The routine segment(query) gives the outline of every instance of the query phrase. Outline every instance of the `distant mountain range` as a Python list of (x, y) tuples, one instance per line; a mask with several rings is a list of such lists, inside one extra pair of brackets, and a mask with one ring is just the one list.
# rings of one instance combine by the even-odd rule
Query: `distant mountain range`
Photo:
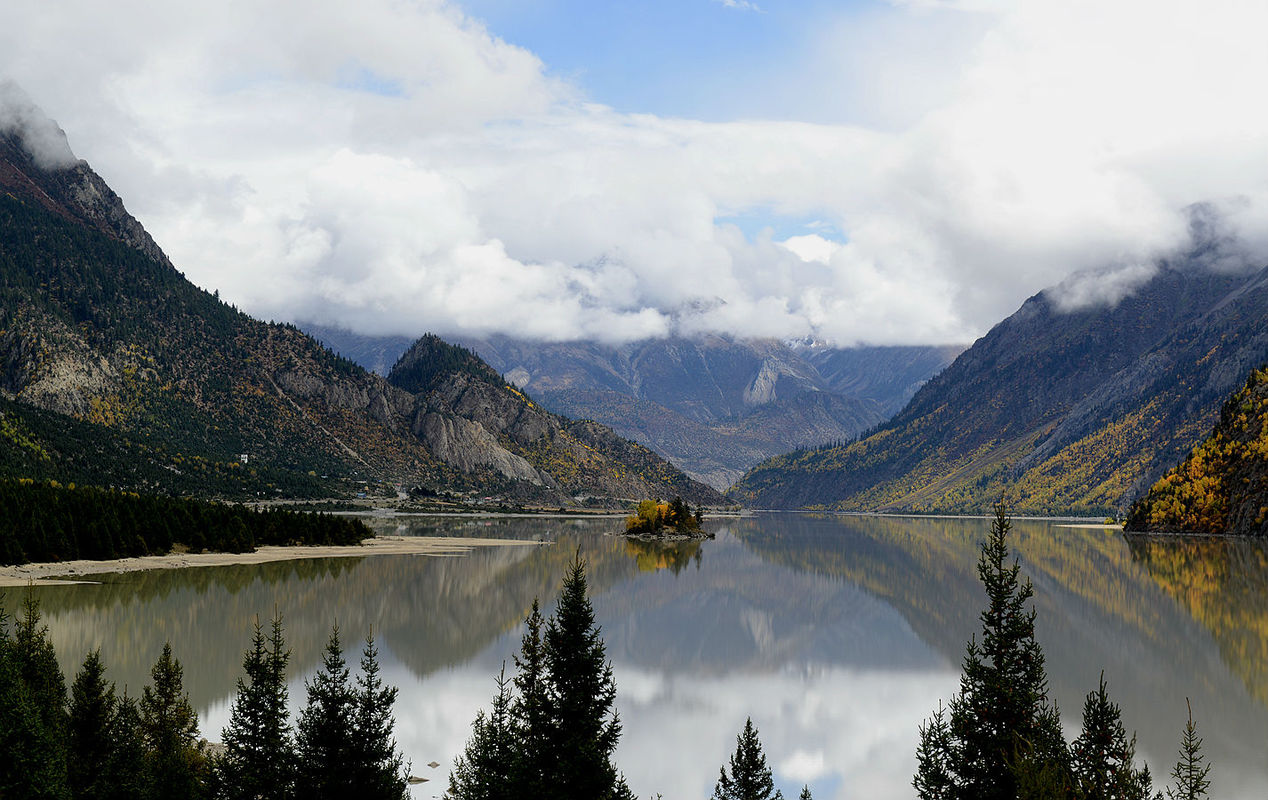
[(922, 387), (905, 409), (860, 442), (781, 455), (753, 468), (731, 491), (736, 500), (755, 507), (932, 512), (982, 512), (1002, 496), (1017, 513), (1120, 513), (1208, 434), (1225, 399), (1268, 354), (1268, 270), (1232, 273), (1209, 270), (1210, 252), (1219, 243), (1206, 243), (1185, 257), (1160, 264), (1152, 280), (1116, 304), (1063, 311), (1053, 290), (1037, 294), (961, 355), (951, 366)]
[[(921, 384), (951, 362), (961, 347), (866, 347), (843, 349), (814, 345), (799, 346), (773, 340), (740, 340), (718, 336), (657, 339), (612, 346), (591, 342), (546, 343), (498, 335), (480, 339), (456, 338), (544, 407), (571, 417), (591, 419), (648, 446), (700, 480), (722, 490), (760, 460), (798, 447), (847, 440), (885, 420), (907, 402)], [(368, 337), (333, 328), (304, 324), (304, 328), (335, 351), (369, 368), (380, 368), (406, 340), (399, 337)]]
[(500, 495), (514, 499), (570, 504), (576, 496), (623, 499), (680, 494), (693, 503), (716, 503), (722, 498), (643, 447), (602, 428), (546, 414), (470, 354), (438, 341), (419, 342), (410, 363), (436, 357), (426, 385), (411, 384), (404, 373), (386, 379), (330, 352), (293, 326), (260, 323), (186, 281), (105, 183), (82, 161), (66, 168), (41, 166), (27, 153), (17, 133), (0, 133), (0, 469), (6, 477), (35, 477), (113, 485), (140, 490), (245, 497), (331, 494), (395, 483)]

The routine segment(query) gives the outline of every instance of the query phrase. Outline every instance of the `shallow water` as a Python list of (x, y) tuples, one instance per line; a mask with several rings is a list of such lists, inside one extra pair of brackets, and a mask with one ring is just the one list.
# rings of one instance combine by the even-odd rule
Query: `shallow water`
[[(208, 739), (218, 740), (255, 615), (283, 614), (292, 657), (292, 705), (299, 705), (332, 623), (338, 621), (345, 643), (358, 643), (373, 627), (388, 680), (400, 687), (397, 736), (416, 773), (431, 780), (413, 791), (416, 798), (440, 796), (452, 757), (462, 748), (477, 708), (488, 705), (498, 668), (517, 650), (521, 620), (535, 596), (549, 603), (575, 550), (588, 559), (593, 600), (615, 670), (624, 732), (617, 761), (640, 797), (659, 792), (669, 799), (707, 797), (747, 715), (754, 717), (785, 797), (809, 783), (816, 798), (909, 798), (918, 724), (957, 689), (960, 660), (985, 598), (975, 576), (977, 544), (986, 533), (986, 521), (778, 515), (709, 523), (717, 539), (665, 548), (628, 542), (614, 535), (620, 520), (470, 519), (376, 521), (385, 533), (542, 539), (542, 547), (478, 549), (463, 557), (390, 556), (110, 575), (103, 585), (36, 588), (68, 679), (88, 649), (100, 646), (110, 677), (136, 695), (164, 642), (171, 640)], [(1085, 696), (1102, 672), (1157, 779), (1170, 772), (1189, 697), (1214, 766), (1213, 798), (1262, 798), (1268, 790), (1268, 545), (1234, 540), (1126, 539), (1115, 531), (1067, 529), (1044, 522), (1018, 521), (1012, 542), (1036, 588), (1037, 629), (1047, 657), (1051, 687), (1073, 736)], [(2, 594), (6, 607), (15, 608), (23, 589)]]

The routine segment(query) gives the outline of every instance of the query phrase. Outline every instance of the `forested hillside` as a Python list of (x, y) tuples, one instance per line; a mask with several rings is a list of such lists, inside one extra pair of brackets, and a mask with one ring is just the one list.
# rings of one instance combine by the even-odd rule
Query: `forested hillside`
[(1245, 385), (1225, 403), (1213, 432), (1180, 464), (1166, 473), (1132, 508), (1127, 524), (1127, 530), (1254, 535), (1268, 535), (1268, 368), (1253, 371)]
[(1031, 298), (920, 390), (906, 408), (869, 437), (843, 446), (800, 451), (777, 457), (753, 469), (733, 490), (734, 499), (757, 507), (982, 512), (1001, 496), (1020, 513), (1119, 513), (1210, 430), (1222, 401), (1251, 368), (1268, 358), (1268, 272), (1232, 274), (1205, 269), (1201, 251), (1187, 260), (1161, 264), (1155, 277), (1116, 304), (1064, 311), (1051, 290)]

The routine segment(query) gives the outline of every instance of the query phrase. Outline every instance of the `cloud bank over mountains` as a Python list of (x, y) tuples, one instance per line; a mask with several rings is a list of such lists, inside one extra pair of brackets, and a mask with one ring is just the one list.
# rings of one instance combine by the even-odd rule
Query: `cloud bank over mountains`
[[(821, 100), (867, 109), (860, 119), (834, 124), (756, 118), (714, 122), (617, 111), (588, 97), (582, 79), (562, 80), (530, 52), (502, 41), (452, 2), (371, 0), (358, 4), (229, 0), (220, 4), (12, 0), (0, 12), (0, 74), (18, 82), (61, 127), (190, 278), (259, 316), (340, 324), (366, 333), (505, 332), (524, 337), (617, 341), (697, 331), (869, 343), (928, 343), (972, 340), (1040, 288), (1066, 281), (1068, 304), (1116, 301), (1161, 257), (1191, 246), (1190, 206), (1207, 203), (1245, 264), (1263, 263), (1268, 244), (1268, 108), (1258, 100), (1268, 68), (1268, 6), (1236, 0), (1185, 2), (1029, 0), (1011, 4), (904, 0), (815, 26), (855, 55), (788, 77), (790, 92), (852, 85)], [(754, 216), (819, 223), (790, 234), (734, 222)], [(945, 31), (955, 46), (924, 49), (915, 30)], [(885, 97), (862, 97), (870, 71), (885, 77)], [(19, 107), (0, 94), (7, 119)], [(847, 64), (857, 75), (826, 74)]]

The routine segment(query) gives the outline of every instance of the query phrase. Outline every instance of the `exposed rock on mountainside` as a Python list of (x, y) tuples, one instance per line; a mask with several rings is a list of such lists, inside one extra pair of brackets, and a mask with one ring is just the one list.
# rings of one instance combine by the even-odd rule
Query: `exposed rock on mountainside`
[(736, 500), (759, 507), (825, 507), (853, 510), (982, 512), (1001, 496), (1020, 513), (1120, 513), (1210, 429), (1222, 401), (1250, 370), (1268, 357), (1268, 270), (1248, 275), (1213, 272), (1205, 267), (1201, 249), (1185, 260), (1162, 264), (1154, 279), (1117, 304), (1063, 312), (1050, 290), (1031, 298), (920, 390), (906, 408), (868, 438), (845, 446), (795, 452), (756, 466), (732, 491)]
[[(332, 353), (292, 326), (261, 323), (187, 282), (102, 180), (83, 161), (44, 165), (24, 148), (19, 131), (0, 131), (0, 381), (7, 402), (0, 411), (0, 460), (9, 476), (65, 477), (150, 490), (241, 495), (320, 494), (384, 482), (495, 492), (517, 497), (567, 503), (573, 493), (616, 498), (628, 485), (629, 497), (689, 495), (697, 502), (719, 498), (649, 453), (639, 452), (633, 463), (621, 462), (624, 451), (614, 444), (592, 470), (565, 463), (532, 462), (508, 450), (503, 430), (484, 428), (478, 415), (445, 404), (461, 396), (462, 375), (433, 366), (434, 385), (420, 397)], [(68, 430), (90, 441), (99, 460), (85, 459), (67, 437)], [(74, 417), (62, 425), (36, 409)]]
[(1268, 368), (1253, 371), (1245, 385), (1225, 403), (1214, 431), (1181, 464), (1167, 472), (1131, 510), (1126, 528), (1133, 531), (1192, 532), (1268, 536)]
[(421, 338), (395, 365), (387, 379), (394, 385), (416, 395), (420, 401), (414, 413), (413, 429), (435, 453), (452, 466), (480, 461), (495, 443), (505, 454), (493, 466), (505, 475), (563, 489), (574, 494), (593, 493), (597, 488), (607, 495), (624, 497), (680, 495), (694, 503), (719, 503), (722, 496), (694, 482), (645, 448), (615, 435), (611, 430), (591, 422), (575, 422), (543, 410), (519, 390), (505, 383), (497, 372), (471, 352), (430, 335)]

